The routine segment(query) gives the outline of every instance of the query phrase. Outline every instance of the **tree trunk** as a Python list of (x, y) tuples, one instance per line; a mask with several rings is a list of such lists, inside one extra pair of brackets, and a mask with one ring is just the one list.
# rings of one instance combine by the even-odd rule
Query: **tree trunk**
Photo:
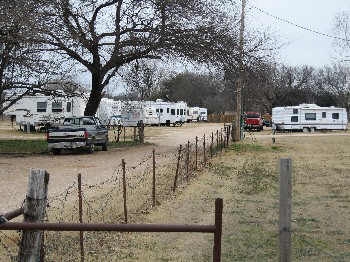
[(89, 99), (88, 100), (84, 113), (85, 116), (94, 116), (96, 113), (100, 103), (102, 96), (103, 87), (101, 82), (101, 78), (98, 73), (92, 73), (92, 87)]

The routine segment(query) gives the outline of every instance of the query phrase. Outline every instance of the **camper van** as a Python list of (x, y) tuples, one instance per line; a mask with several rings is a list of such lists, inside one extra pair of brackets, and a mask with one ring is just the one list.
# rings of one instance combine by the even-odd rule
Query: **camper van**
[(35, 129), (35, 127), (46, 127), (51, 125), (55, 123), (60, 123), (64, 118), (79, 115), (83, 115), (86, 103), (86, 99), (82, 97), (56, 97), (41, 95), (34, 96), (25, 96), (19, 100), (17, 102), (4, 112), (5, 116), (15, 117), (17, 125), (26, 129), (29, 123), (31, 129)]
[(314, 132), (316, 130), (346, 130), (347, 128), (348, 121), (346, 109), (342, 108), (337, 108), (333, 106), (329, 107), (321, 107), (315, 104), (302, 104), (298, 106), (276, 107), (272, 109), (272, 117), (273, 129), (279, 131), (287, 130), (294, 131)]

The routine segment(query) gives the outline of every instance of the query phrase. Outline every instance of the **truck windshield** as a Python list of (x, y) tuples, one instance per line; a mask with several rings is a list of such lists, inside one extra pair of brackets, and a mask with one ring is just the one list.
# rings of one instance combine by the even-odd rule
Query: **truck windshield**
[(260, 118), (260, 115), (258, 114), (248, 114), (247, 113), (246, 118)]

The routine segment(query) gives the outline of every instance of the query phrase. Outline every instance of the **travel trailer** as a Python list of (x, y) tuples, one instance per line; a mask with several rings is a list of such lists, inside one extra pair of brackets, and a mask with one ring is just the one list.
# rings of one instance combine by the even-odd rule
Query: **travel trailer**
[(17, 102), (4, 112), (4, 116), (14, 117), (17, 124), (22, 128), (26, 130), (28, 125), (30, 125), (30, 129), (34, 130), (37, 127), (46, 127), (56, 123), (60, 123), (64, 118), (74, 116), (78, 116), (83, 115), (86, 103), (86, 99), (83, 97), (57, 97), (41, 95), (34, 96), (25, 96)]
[(186, 117), (187, 107), (187, 103), (182, 101), (176, 102), (166, 102), (161, 99), (157, 99), (156, 101), (146, 101), (142, 104), (144, 104), (144, 123), (148, 125), (168, 125), (166, 126), (175, 125), (181, 125), (187, 121), (187, 115)]
[(337, 108), (333, 106), (329, 107), (321, 107), (315, 104), (302, 104), (297, 106), (276, 107), (272, 109), (272, 125), (274, 130), (281, 131), (285, 130), (296, 131), (313, 132), (316, 130), (346, 130), (347, 128), (348, 121), (346, 109), (342, 108)]
[(207, 121), (208, 116), (207, 114), (207, 110), (206, 108), (196, 107), (189, 107), (187, 111), (187, 113), (188, 117), (187, 122), (196, 121)]
[(117, 119), (121, 117), (121, 113), (122, 101), (116, 101), (112, 99), (106, 98), (102, 98), (99, 106), (96, 113), (96, 117), (98, 117), (103, 125), (116, 125), (120, 124), (120, 120)]

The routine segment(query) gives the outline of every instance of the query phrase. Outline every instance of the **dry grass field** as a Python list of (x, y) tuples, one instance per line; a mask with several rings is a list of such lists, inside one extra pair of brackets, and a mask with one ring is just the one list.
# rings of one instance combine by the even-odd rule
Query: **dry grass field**
[[(279, 137), (277, 144), (271, 146), (270, 139), (259, 139), (255, 142), (249, 141), (239, 145), (234, 145), (223, 155), (212, 162), (210, 168), (191, 182), (176, 199), (170, 200), (159, 207), (142, 222), (152, 223), (190, 223), (209, 224), (213, 223), (214, 198), (223, 197), (224, 201), (223, 261), (278, 261), (278, 158), (290, 156), (293, 160), (293, 195), (292, 234), (293, 261), (350, 261), (350, 226), (348, 222), (350, 214), (350, 140), (346, 136), (316, 137)], [(125, 243), (126, 247), (120, 247), (118, 261), (211, 261), (212, 236), (200, 234), (174, 233), (176, 234), (137, 234), (123, 235), (121, 243)]]
[[(169, 192), (162, 192), (162, 198), (158, 199), (159, 204), (154, 210), (144, 209), (140, 205), (149, 194), (150, 174), (143, 171), (141, 166), (133, 170), (133, 179), (143, 186), (128, 192), (131, 223), (159, 223), (214, 224), (214, 199), (220, 197), (224, 199), (222, 257), (222, 261), (278, 261), (278, 205), (279, 193), (278, 160), (289, 156), (293, 161), (293, 192), (292, 235), (293, 261), (350, 261), (350, 225), (348, 221), (350, 214), (350, 145), (349, 134), (342, 132), (317, 133), (308, 135), (300, 134), (279, 134), (275, 144), (271, 143), (269, 131), (247, 135), (243, 143), (232, 145), (211, 161), (206, 169), (194, 175), (188, 183), (182, 183), (176, 194)], [(211, 261), (213, 239), (212, 235), (192, 233), (85, 233), (86, 261), (139, 261)], [(121, 184), (119, 179), (110, 184), (95, 188), (84, 188), (84, 221), (116, 223), (122, 221), (122, 201), (120, 197)], [(46, 233), (47, 261), (77, 261), (79, 257), (79, 233)], [(78, 221), (76, 190), (72, 194), (52, 202), (48, 212), (48, 221)], [(151, 127), (148, 131), (151, 143), (163, 140), (160, 144), (163, 148), (167, 148), (168, 135), (172, 139), (169, 145), (176, 146), (177, 140), (182, 141), (186, 132), (194, 132), (195, 124), (176, 129)], [(168, 188), (174, 172), (174, 164), (166, 163), (157, 171), (158, 183)], [(8, 245), (19, 237), (15, 234), (6, 240)], [(197, 129), (206, 130), (212, 126), (198, 125)], [(0, 248), (0, 256), (5, 257), (6, 251)]]

